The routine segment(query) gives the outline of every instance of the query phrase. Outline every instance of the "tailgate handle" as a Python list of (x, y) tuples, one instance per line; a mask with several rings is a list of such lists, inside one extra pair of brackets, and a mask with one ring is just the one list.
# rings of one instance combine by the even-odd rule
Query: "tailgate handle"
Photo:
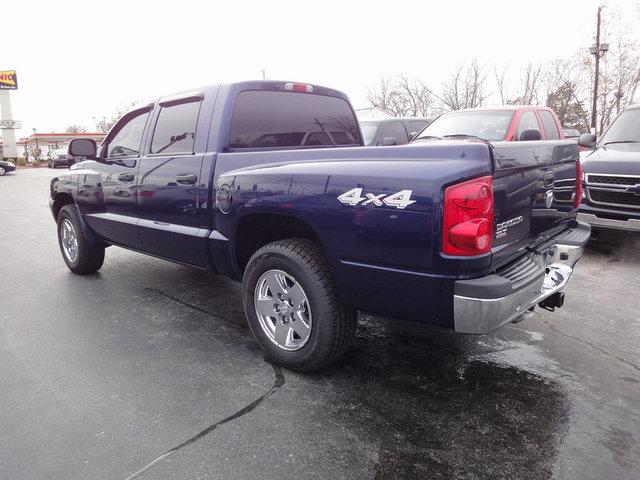
[(547, 171), (544, 175), (544, 186), (549, 186), (553, 185), (555, 177), (555, 175), (554, 171)]

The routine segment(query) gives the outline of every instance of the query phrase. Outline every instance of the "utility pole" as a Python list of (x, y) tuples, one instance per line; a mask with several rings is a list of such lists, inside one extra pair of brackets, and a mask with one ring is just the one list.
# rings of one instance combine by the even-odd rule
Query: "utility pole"
[(599, 72), (599, 68), (600, 60), (608, 50), (609, 46), (607, 43), (601, 43), (600, 39), (601, 29), (601, 12), (603, 7), (599, 5), (597, 12), (597, 18), (596, 41), (595, 45), (590, 48), (590, 52), (595, 58), (595, 73), (593, 95), (591, 118), (591, 127), (594, 134), (596, 133), (597, 121), (597, 104), (598, 94)]
[(262, 79), (265, 80), (266, 80), (266, 72), (264, 68), (261, 69)]

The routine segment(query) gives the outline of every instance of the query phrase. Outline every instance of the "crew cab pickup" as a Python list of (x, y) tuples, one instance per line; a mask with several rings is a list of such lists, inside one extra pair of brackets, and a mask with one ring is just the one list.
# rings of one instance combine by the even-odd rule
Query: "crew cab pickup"
[(632, 105), (623, 110), (605, 132), (597, 144), (595, 135), (585, 134), (580, 137), (580, 145), (591, 149), (581, 153), (584, 173), (584, 199), (579, 211), (579, 218), (593, 226), (599, 228), (640, 232), (640, 105)]
[[(496, 142), (462, 139), (375, 148), (363, 147), (357, 120), (346, 96), (334, 90), (307, 84), (261, 81), (214, 86), (165, 97), (127, 113), (111, 130), (98, 150), (92, 140), (76, 139), (69, 146), (70, 154), (87, 158), (50, 182), (50, 207), (56, 221), (61, 254), (69, 269), (79, 274), (93, 273), (102, 267), (106, 246), (115, 245), (241, 280), (246, 319), (258, 343), (275, 362), (299, 371), (318, 370), (343, 355), (354, 333), (358, 310), (433, 324), (464, 333), (487, 334), (539, 305), (551, 309), (563, 305), (563, 290), (590, 234), (590, 227), (575, 220), (580, 194), (578, 145), (569, 141)], [(554, 200), (555, 186), (561, 185), (575, 201), (560, 204)]]

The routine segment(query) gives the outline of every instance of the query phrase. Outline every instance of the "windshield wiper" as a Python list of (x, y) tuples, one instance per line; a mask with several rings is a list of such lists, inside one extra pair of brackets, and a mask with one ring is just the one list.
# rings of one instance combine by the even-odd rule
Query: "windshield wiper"
[(459, 134), (454, 134), (444, 135), (443, 138), (472, 138), (480, 140), (484, 142), (488, 142), (487, 140), (482, 138), (475, 135), (458, 133)]
[(436, 139), (440, 140), (444, 137), (435, 136), (431, 135), (427, 135), (423, 136), (417, 137), (412, 141), (425, 140), (432, 139)]
[(604, 145), (614, 144), (633, 143), (640, 143), (640, 141), (634, 140), (617, 140), (619, 141), (615, 141), (605, 142)]

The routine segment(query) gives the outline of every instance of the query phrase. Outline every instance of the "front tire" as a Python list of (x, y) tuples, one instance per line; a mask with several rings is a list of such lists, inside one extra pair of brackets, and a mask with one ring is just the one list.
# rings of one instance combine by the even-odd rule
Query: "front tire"
[(249, 260), (243, 278), (243, 299), (245, 314), (252, 332), (262, 349), (277, 363), (293, 370), (304, 372), (317, 371), (338, 360), (346, 351), (354, 334), (357, 318), (356, 311), (344, 305), (338, 294), (332, 275), (320, 246), (315, 242), (305, 239), (289, 239), (273, 242), (259, 249)]
[(88, 274), (97, 272), (103, 266), (105, 249), (103, 245), (88, 240), (84, 232), (78, 211), (74, 205), (66, 205), (60, 211), (58, 218), (58, 239), (61, 252), (64, 260), (67, 266), (73, 273), (80, 274)]
[(4, 167), (0, 166), (0, 176), (4, 176), (6, 173), (6, 171)]

